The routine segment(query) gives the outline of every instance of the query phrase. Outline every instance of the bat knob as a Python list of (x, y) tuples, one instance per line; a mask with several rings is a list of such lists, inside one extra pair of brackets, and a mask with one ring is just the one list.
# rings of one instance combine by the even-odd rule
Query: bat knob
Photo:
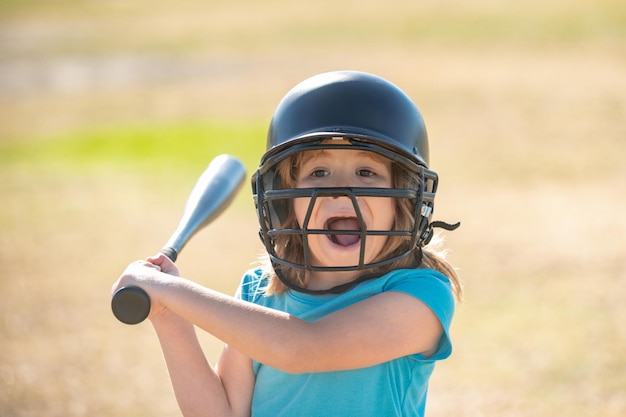
[(126, 324), (132, 325), (140, 323), (146, 319), (150, 312), (150, 299), (148, 295), (145, 291), (138, 287), (130, 286), (132, 287), (122, 287), (115, 293), (112, 299), (111, 306), (113, 313), (118, 320)]

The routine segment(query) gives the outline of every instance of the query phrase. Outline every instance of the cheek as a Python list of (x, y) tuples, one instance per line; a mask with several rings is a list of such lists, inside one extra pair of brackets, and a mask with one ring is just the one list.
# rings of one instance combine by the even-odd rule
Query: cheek
[(299, 227), (303, 227), (304, 220), (309, 206), (310, 199), (306, 198), (295, 198), (293, 204), (294, 210)]
[(392, 230), (395, 222), (396, 206), (393, 198), (379, 198), (377, 202), (375, 207), (376, 213), (380, 216), (379, 220), (379, 224), (383, 225), (383, 230)]

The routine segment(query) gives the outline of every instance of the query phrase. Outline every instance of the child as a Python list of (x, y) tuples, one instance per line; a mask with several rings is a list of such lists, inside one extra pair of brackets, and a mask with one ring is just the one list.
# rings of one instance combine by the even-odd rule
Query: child
[[(423, 416), (429, 379), (436, 361), (449, 357), (451, 344), (448, 332), (454, 309), (454, 296), (461, 297), (461, 287), (454, 269), (436, 252), (425, 248), (433, 236), (433, 226), (452, 230), (458, 226), (431, 221), (438, 176), (428, 168), (428, 142), (423, 120), (414, 104), (399, 88), (385, 80), (366, 73), (345, 71), (320, 74), (299, 84), (284, 97), (274, 114), (268, 133), (267, 151), (251, 181), (262, 237), (268, 256), (264, 265), (245, 274), (234, 299), (178, 277), (177, 267), (162, 254), (130, 264), (113, 289), (134, 284), (146, 290), (153, 302), (149, 317), (159, 338), (179, 405), (184, 416)], [(208, 363), (197, 341), (193, 324), (225, 342), (225, 349), (214, 367)]]

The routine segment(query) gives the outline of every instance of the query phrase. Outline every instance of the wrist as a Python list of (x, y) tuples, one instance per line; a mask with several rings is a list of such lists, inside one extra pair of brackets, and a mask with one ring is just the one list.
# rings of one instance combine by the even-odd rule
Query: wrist
[(154, 328), (158, 331), (162, 330), (169, 331), (175, 330), (178, 331), (193, 329), (193, 325), (175, 313), (168, 309), (164, 309), (164, 310), (154, 315), (151, 315), (149, 318)]

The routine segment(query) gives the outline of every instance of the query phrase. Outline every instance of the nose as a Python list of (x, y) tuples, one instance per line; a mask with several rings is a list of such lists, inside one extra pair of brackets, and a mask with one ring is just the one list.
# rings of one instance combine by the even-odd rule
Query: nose
[[(335, 188), (348, 188), (354, 185), (350, 183), (348, 176), (342, 174), (339, 175), (335, 175), (329, 186)], [(332, 195), (332, 199), (350, 199), (350, 193), (347, 189), (344, 193), (340, 191)]]
[(332, 175), (328, 184), (329, 187), (334, 187), (338, 188), (347, 187), (351, 187), (355, 185), (353, 183), (354, 179), (353, 177), (347, 169), (337, 169)]
[[(353, 179), (347, 169), (336, 169), (333, 173), (327, 186), (331, 188), (349, 188), (357, 185), (352, 182)], [(347, 189), (344, 193), (339, 190), (328, 196), (335, 200), (344, 199), (351, 200), (351, 193)]]

